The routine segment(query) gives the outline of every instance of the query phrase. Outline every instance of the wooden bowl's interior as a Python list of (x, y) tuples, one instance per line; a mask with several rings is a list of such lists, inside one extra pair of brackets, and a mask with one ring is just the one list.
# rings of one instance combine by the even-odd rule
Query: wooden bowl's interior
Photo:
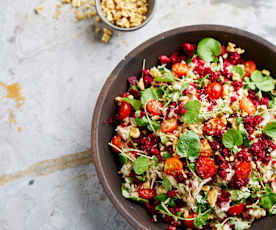
[[(164, 33), (148, 41), (131, 52), (115, 69), (107, 81), (98, 99), (97, 105), (94, 113), (92, 133), (92, 144), (94, 152), (94, 157), (99, 178), (106, 192), (111, 199), (113, 203), (118, 209), (136, 229), (150, 229), (154, 230), (167, 229), (166, 224), (160, 224), (151, 223), (150, 217), (142, 206), (131, 202), (123, 198), (121, 194), (121, 179), (117, 172), (118, 169), (112, 153), (107, 144), (112, 137), (113, 129), (110, 125), (104, 125), (104, 121), (107, 121), (114, 114), (115, 108), (113, 99), (118, 95), (127, 90), (127, 77), (131, 75), (135, 75), (139, 76), (141, 70), (143, 59), (146, 59), (146, 66), (148, 67), (157, 64), (158, 58), (161, 54), (170, 54), (179, 48), (183, 42), (191, 42), (196, 43), (201, 39), (205, 37), (212, 37), (220, 41), (225, 44), (229, 41), (233, 42), (246, 50), (246, 58), (248, 57), (256, 62), (258, 67), (270, 70), (275, 77), (276, 71), (276, 50), (274, 46), (254, 35), (233, 28), (218, 26), (198, 26), (186, 27)], [(261, 229), (272, 230), (276, 225), (276, 217), (267, 217), (254, 225), (252, 229)]]

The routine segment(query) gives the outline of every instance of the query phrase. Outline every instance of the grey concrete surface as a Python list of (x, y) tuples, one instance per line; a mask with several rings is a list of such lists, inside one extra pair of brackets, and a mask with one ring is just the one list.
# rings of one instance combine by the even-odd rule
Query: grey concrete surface
[[(147, 39), (161, 32), (180, 26), (205, 23), (229, 25), (241, 28), (257, 34), (276, 44), (276, 0), (158, 0), (158, 9), (152, 21), (140, 30), (115, 36), (109, 44), (102, 44), (96, 41), (90, 27), (94, 20), (86, 20), (76, 23), (72, 11), (67, 7), (61, 9), (62, 13), (59, 21), (53, 18), (58, 0), (15, 0), (13, 1), (0, 1), (0, 211), (0, 230), (128, 230), (132, 229), (110, 203), (98, 182), (93, 163), (85, 156), (89, 153), (90, 143), (90, 131), (91, 117), (97, 96), (108, 75), (120, 60), (132, 49)], [(17, 83), (22, 87), (20, 94), (26, 99), (20, 108), (16, 108), (16, 100), (20, 100), (19, 95), (6, 98), (7, 86)], [(46, 6), (40, 15), (35, 15), (32, 10), (39, 5)]]

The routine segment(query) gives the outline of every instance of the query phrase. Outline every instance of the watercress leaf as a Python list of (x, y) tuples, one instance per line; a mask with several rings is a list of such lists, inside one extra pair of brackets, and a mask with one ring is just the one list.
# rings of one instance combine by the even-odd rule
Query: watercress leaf
[(174, 208), (172, 207), (176, 207), (176, 203), (175, 203), (174, 199), (171, 198), (168, 203), (168, 206)]
[(122, 101), (124, 101), (130, 104), (136, 111), (140, 109), (141, 105), (142, 105), (140, 101), (135, 99), (125, 98), (126, 97), (122, 98)]
[(152, 157), (154, 165), (157, 166), (159, 163), (159, 161), (157, 157), (155, 156), (153, 156), (153, 159)]
[(136, 197), (132, 195), (131, 194), (125, 186), (124, 183), (121, 187), (122, 196), (128, 199), (139, 202), (146, 203), (149, 201), (147, 199), (139, 198), (141, 197)]
[(257, 70), (255, 70), (251, 75), (251, 79), (255, 82), (262, 82), (263, 80), (263, 75), (261, 71)]
[(172, 185), (168, 179), (166, 178), (164, 178), (162, 182), (162, 186), (168, 191), (172, 190)]
[(200, 228), (206, 224), (208, 220), (210, 212), (212, 211), (210, 210), (205, 213), (206, 214), (196, 216), (194, 220), (194, 224), (196, 228)]
[(134, 164), (133, 168), (136, 174), (140, 175), (144, 173), (148, 169), (149, 165), (149, 159), (143, 156), (138, 157), (134, 162)]
[(243, 139), (243, 145), (246, 147), (250, 147), (251, 144), (248, 138), (248, 133), (246, 129), (245, 128), (243, 123), (240, 123), (239, 126), (239, 130), (242, 135)]
[[(147, 128), (152, 131), (157, 131), (160, 127), (160, 122), (152, 120), (151, 121), (151, 126), (148, 122), (147, 127)], [(155, 130), (152, 130), (152, 126), (153, 128)]]
[(162, 194), (158, 194), (154, 199), (159, 201), (162, 202), (166, 201), (168, 197), (167, 197), (166, 193), (160, 193)]
[(136, 115), (135, 121), (138, 126), (146, 126), (148, 123), (148, 121), (144, 115), (141, 119), (140, 117), (141, 113), (142, 112), (138, 110), (138, 111), (135, 112), (135, 117)]
[(195, 100), (187, 102), (184, 106), (186, 110), (185, 114), (182, 117), (186, 123), (191, 123), (196, 122), (198, 121), (200, 112), (201, 104), (198, 100)]
[(244, 69), (240, 66), (231, 66), (233, 67), (229, 70), (232, 72), (235, 72), (239, 74), (242, 79), (245, 73)]
[(198, 43), (197, 52), (200, 58), (207, 62), (213, 62), (217, 61), (216, 55), (217, 56), (219, 56), (222, 52), (221, 43), (218, 41), (212, 38), (204, 38)]
[(173, 72), (171, 71), (167, 71), (169, 72), (166, 72), (160, 76), (154, 77), (154, 81), (161, 82), (173, 82), (175, 78), (175, 76)]
[(121, 154), (119, 154), (119, 159), (122, 165), (123, 165), (128, 161), (127, 157)]
[(187, 132), (183, 133), (181, 137), (179, 138), (176, 149), (177, 154), (181, 156), (182, 157), (186, 157), (190, 160), (197, 159), (199, 156), (201, 146), (200, 141), (200, 139), (197, 134), (191, 131), (185, 131)]
[(142, 90), (141, 97), (141, 102), (143, 106), (144, 107), (145, 107), (148, 101), (154, 99), (158, 99), (158, 93), (152, 88), (149, 88), (145, 89), (143, 92)]
[(243, 144), (243, 138), (240, 132), (241, 131), (239, 131), (235, 129), (230, 129), (225, 133), (224, 134), (222, 140), (223, 143), (226, 148), (233, 149), (235, 145), (236, 146), (239, 146)]
[(275, 203), (276, 205), (276, 193), (268, 193), (264, 195), (261, 198), (260, 202), (263, 208), (267, 209), (271, 209), (272, 208)]
[(168, 159), (168, 158), (172, 157), (170, 153), (168, 152), (166, 152), (163, 156), (164, 160)]
[(263, 132), (267, 135), (273, 138), (276, 138), (276, 121), (273, 121), (269, 123), (263, 128)]

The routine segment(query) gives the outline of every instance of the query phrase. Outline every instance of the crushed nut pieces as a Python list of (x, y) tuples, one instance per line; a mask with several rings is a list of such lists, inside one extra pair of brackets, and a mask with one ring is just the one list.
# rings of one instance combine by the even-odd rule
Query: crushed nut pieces
[(148, 11), (148, 7), (147, 0), (102, 0), (101, 4), (102, 10), (104, 14), (108, 21), (115, 25), (123, 28), (127, 28), (136, 27), (143, 23), (146, 18), (146, 15)]

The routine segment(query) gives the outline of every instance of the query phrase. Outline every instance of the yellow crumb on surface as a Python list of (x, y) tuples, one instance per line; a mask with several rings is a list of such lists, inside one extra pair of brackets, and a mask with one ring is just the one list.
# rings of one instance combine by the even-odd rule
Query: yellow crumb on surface
[(59, 19), (61, 15), (61, 13), (60, 9), (56, 9), (55, 13), (54, 18)]
[(96, 34), (100, 33), (101, 29), (100, 27), (96, 27), (96, 29), (95, 30)]
[(95, 12), (97, 11), (88, 11), (87, 13), (87, 17), (90, 18), (94, 17), (97, 13)]
[(80, 1), (81, 0), (72, 0), (72, 6), (75, 8), (79, 8), (81, 6)]
[(60, 1), (64, 4), (71, 3), (71, 0), (62, 0)]
[(22, 127), (20, 126), (18, 126), (17, 129), (18, 132), (21, 132), (22, 131)]
[(16, 103), (16, 107), (19, 108), (24, 104), (25, 98), (22, 96), (21, 91), (21, 87), (19, 83), (15, 83), (10, 85), (8, 85), (2, 82), (0, 82), (0, 86), (5, 88), (7, 92), (6, 93), (6, 98), (13, 99)]
[(79, 21), (84, 19), (85, 17), (85, 15), (79, 10), (75, 10), (75, 15), (77, 20)]
[(95, 19), (96, 22), (100, 22), (101, 20), (99, 16), (98, 15)]
[(44, 8), (44, 6), (40, 6), (36, 8), (34, 9), (36, 10), (34, 10), (36, 14), (40, 14)]
[(16, 121), (15, 116), (13, 110), (9, 109), (8, 108), (9, 116), (9, 123), (12, 124), (16, 124)]

